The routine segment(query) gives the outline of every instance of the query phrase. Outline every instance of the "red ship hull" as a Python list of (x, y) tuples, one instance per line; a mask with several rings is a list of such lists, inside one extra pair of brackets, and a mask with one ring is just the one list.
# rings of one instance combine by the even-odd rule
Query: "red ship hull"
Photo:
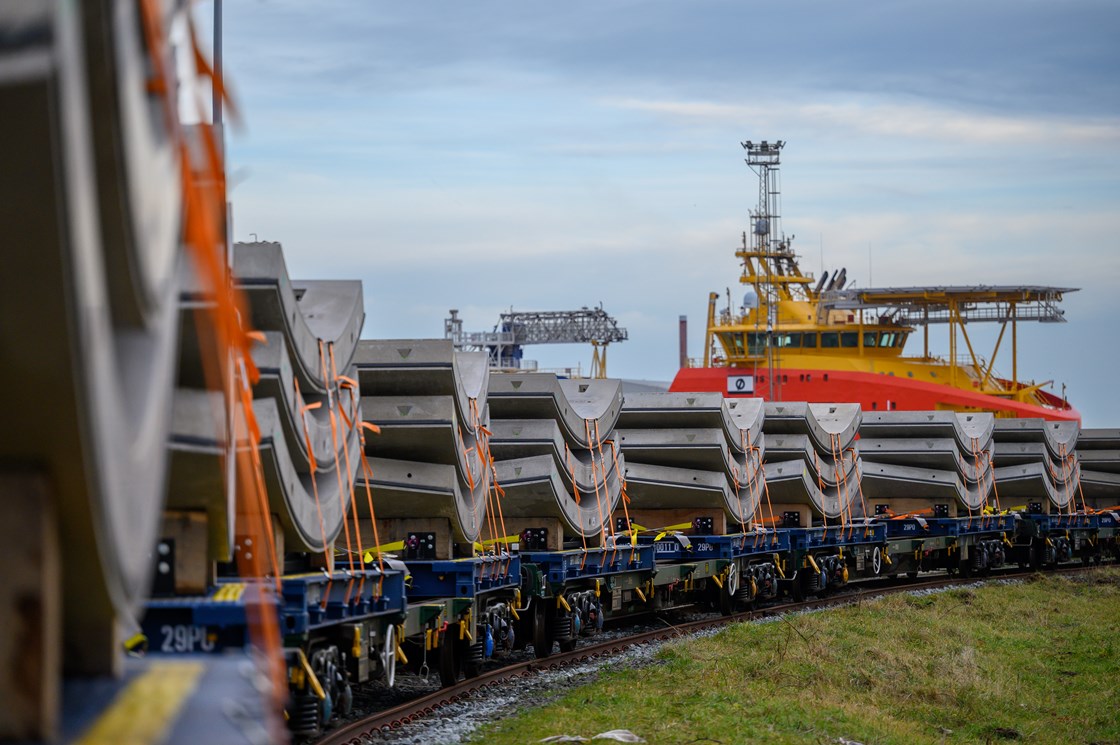
[[(773, 381), (774, 401), (803, 401), (815, 403), (859, 403), (864, 411), (904, 410), (909, 411), (935, 410), (982, 411), (993, 412), (1002, 417), (1043, 419), (1081, 422), (1080, 413), (1059, 398), (1045, 392), (1039, 392), (1054, 408), (1023, 403), (948, 386), (864, 372), (791, 369), (783, 367)], [(750, 375), (750, 369), (728, 368), (681, 368), (668, 390), (675, 392), (719, 392), (726, 396), (754, 396), (770, 400), (771, 384), (765, 373), (753, 377), (753, 392), (734, 393), (728, 379)]]

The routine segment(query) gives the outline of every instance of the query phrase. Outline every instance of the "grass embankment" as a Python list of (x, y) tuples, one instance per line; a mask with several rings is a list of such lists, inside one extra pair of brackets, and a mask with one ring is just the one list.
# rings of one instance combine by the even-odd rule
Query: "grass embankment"
[(492, 724), (477, 732), (473, 741), (490, 744), (535, 742), (553, 734), (588, 736), (623, 727), (653, 743), (836, 743), (844, 739), (867, 743), (958, 743), (971, 742), (1120, 743), (1120, 570), (1112, 568), (1074, 577), (1044, 577), (1016, 585), (957, 590), (922, 597), (895, 596), (830, 612), (802, 615), (763, 624), (740, 624), (709, 638), (666, 645), (652, 666), (606, 673), (592, 685), (575, 689), (550, 704)]

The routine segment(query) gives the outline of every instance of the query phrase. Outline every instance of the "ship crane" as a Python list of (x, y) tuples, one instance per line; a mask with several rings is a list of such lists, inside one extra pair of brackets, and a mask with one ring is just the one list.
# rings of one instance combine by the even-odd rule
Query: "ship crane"
[(451, 339), (456, 348), (468, 351), (485, 351), (490, 355), (490, 366), (501, 369), (520, 369), (525, 345), (542, 344), (590, 343), (593, 348), (591, 378), (606, 378), (607, 348), (610, 343), (624, 341), (628, 339), (627, 329), (619, 327), (617, 320), (604, 311), (601, 304), (597, 307), (563, 311), (513, 311), (500, 314), (498, 323), (490, 332), (465, 332), (457, 309), (451, 309), (445, 323), (445, 338)]

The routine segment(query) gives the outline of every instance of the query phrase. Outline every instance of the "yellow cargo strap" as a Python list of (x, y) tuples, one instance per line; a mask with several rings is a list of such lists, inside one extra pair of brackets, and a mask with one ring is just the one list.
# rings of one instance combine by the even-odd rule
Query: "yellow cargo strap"
[[(686, 530), (692, 528), (693, 523), (689, 522), (690, 523), (681, 523), (656, 529), (658, 531), (654, 539), (655, 542), (672, 532)], [(652, 529), (641, 529), (647, 532)]]
[(480, 542), (476, 541), (473, 547), (477, 550), (483, 550), (498, 543), (509, 544), (520, 541), (520, 534), (490, 539)]
[(384, 553), (400, 551), (404, 549), (404, 540), (379, 545), (372, 549), (366, 551), (363, 556), (364, 563), (372, 563), (375, 559), (375, 552), (380, 552)]

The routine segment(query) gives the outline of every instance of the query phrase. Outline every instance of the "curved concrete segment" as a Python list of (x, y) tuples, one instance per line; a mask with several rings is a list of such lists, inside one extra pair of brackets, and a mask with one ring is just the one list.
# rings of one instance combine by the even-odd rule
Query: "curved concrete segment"
[(1049, 421), (1038, 418), (1025, 418), (1021, 419), (999, 419), (995, 421), (994, 438), (999, 443), (1020, 443), (1033, 442), (1045, 444), (1053, 458), (1058, 458), (1073, 452), (1077, 446), (1080, 430), (1079, 424), (1074, 421)]
[[(454, 504), (442, 505), (433, 511), (430, 504), (415, 504), (411, 514), (396, 517), (450, 517), (454, 543), (469, 543), (477, 540), (485, 518), (487, 496), (493, 482), (484, 430), (487, 413), (482, 409), (481, 419), (473, 424), (462, 422), (453, 396), (383, 396), (361, 398), (361, 419), (380, 428), (380, 434), (366, 435), (366, 450), (369, 455), (407, 465), (413, 472), (424, 473), (427, 465), (452, 465), (456, 481), (454, 490), (444, 490), (444, 494), (454, 497)], [(391, 517), (390, 512), (396, 512), (394, 489), (378, 487), (373, 491), (374, 507), (378, 517)], [(375, 474), (375, 482), (387, 483), (383, 477)]]
[(955, 472), (962, 481), (978, 481), (991, 476), (993, 457), (988, 449), (962, 453), (956, 440), (944, 438), (928, 438), (866, 439), (862, 438), (855, 444), (863, 460), (879, 463), (911, 466)]
[(1052, 422), (1037, 418), (996, 421), (994, 433), (994, 457), (999, 493), (1006, 500), (1037, 500), (1056, 510), (1070, 510), (1080, 503), (1077, 486), (1081, 470), (1077, 448), (1079, 429), (1078, 422)]
[(1092, 450), (1120, 450), (1120, 429), (1109, 429), (1096, 428), (1080, 430), (1077, 441), (1077, 449), (1081, 451)]
[[(359, 516), (368, 517), (368, 505), (363, 495), (367, 482), (375, 496), (375, 510), (378, 518), (413, 518), (419, 516), (446, 518), (454, 522), (459, 520), (458, 505), (462, 500), (459, 490), (459, 482), (455, 467), (450, 465), (400, 460), (374, 457), (367, 459), (373, 475), (369, 478), (360, 474), (356, 487), (359, 497), (356, 501)], [(475, 525), (469, 522), (464, 526), (464, 533), (477, 535), (481, 528), (481, 521)]]
[(890, 500), (896, 513), (925, 510), (939, 503), (949, 505), (951, 512), (950, 516), (962, 516), (980, 513), (986, 505), (992, 488), (993, 478), (987, 478), (977, 482), (963, 482), (955, 471), (942, 470), (884, 463), (864, 462), (862, 470), (862, 489), (869, 511), (874, 512), (873, 504), (878, 501)]
[[(503, 515), (507, 518), (529, 519), (546, 517), (559, 519), (566, 535), (587, 538), (601, 534), (607, 527), (612, 513), (618, 506), (622, 493), (622, 479), (619, 469), (625, 467), (622, 455), (618, 456), (617, 465), (609, 456), (602, 459), (588, 450), (572, 454), (575, 460), (567, 469), (561, 466), (553, 455), (537, 455), (495, 462), (497, 480), (505, 493), (501, 507)], [(577, 472), (574, 481), (571, 471)]]
[[(313, 475), (309, 467), (301, 468), (288, 445), (283, 415), (276, 400), (267, 398), (254, 400), (253, 409), (261, 435), (260, 452), (271, 513), (277, 516), (284, 530), (285, 544), (289, 550), (319, 553), (329, 546), (342, 528), (342, 520), (349, 508), (353, 473), (346, 471), (346, 463), (355, 470), (359, 463), (359, 441), (356, 430), (347, 427), (339, 441), (339, 450), (318, 464)], [(181, 389), (175, 395), (174, 429), (171, 438), (171, 478), (169, 482), (168, 507), (207, 511), (212, 545), (222, 545), (233, 531), (233, 504), (225, 492), (227, 482), (222, 466), (227, 443), (220, 433), (221, 394), (213, 392)], [(349, 404), (344, 391), (342, 405)]]
[(763, 491), (761, 472), (756, 461), (752, 467), (758, 471), (757, 480), (734, 482), (724, 472), (690, 468), (627, 462), (625, 470), (627, 493), (631, 500), (630, 506), (633, 511), (646, 510), (709, 510), (724, 512), (729, 523), (747, 527), (755, 516)]
[(857, 449), (851, 447), (835, 452), (820, 452), (816, 447), (817, 441), (808, 435), (788, 434), (774, 435), (770, 434), (765, 436), (767, 462), (786, 462), (801, 461), (817, 478), (828, 486), (835, 486), (851, 478), (855, 466)]
[(293, 366), (305, 390), (324, 394), (331, 385), (330, 361), (321, 354), (320, 343), (333, 348), (335, 367), (339, 372), (350, 367), (364, 320), (362, 285), (360, 281), (341, 280), (294, 281), (289, 278), (280, 243), (276, 242), (234, 243), (233, 270), (237, 285), (246, 294), (250, 309), (250, 321), (253, 328), (283, 332), (292, 353)]
[(1093, 509), (1108, 509), (1120, 506), (1120, 429), (1095, 429), (1081, 429), (1078, 437), (1077, 449), (1082, 467), (1080, 485), (1086, 504)]
[(602, 483), (602, 475), (613, 469), (615, 458), (623, 458), (614, 436), (604, 441), (601, 449), (597, 448), (593, 450), (571, 449), (564, 438), (559, 426), (554, 420), (501, 420), (491, 423), (490, 451), (497, 463), (522, 458), (545, 455), (552, 457), (560, 471), (566, 473), (570, 483), (569, 490), (583, 494), (592, 493), (597, 485)]
[(961, 413), (950, 411), (891, 411), (887, 412), (865, 412), (860, 427), (860, 437), (870, 439), (911, 438), (934, 439), (953, 438), (962, 452), (988, 449), (993, 436), (996, 421), (991, 413)]
[(560, 426), (566, 441), (574, 448), (586, 449), (596, 447), (599, 441), (606, 440), (616, 425), (623, 402), (620, 380), (566, 380), (549, 373), (494, 374), (489, 381), (488, 403), (494, 419), (554, 419)]
[(1083, 469), (1080, 474), (1080, 490), (1088, 506), (1094, 509), (1120, 509), (1120, 473), (1112, 472), (1106, 472)]
[(490, 373), (486, 352), (460, 352), (455, 350), (450, 340), (442, 339), (360, 340), (353, 360), (363, 397), (402, 396), (450, 396), (454, 398), (460, 423), (473, 428), (482, 415), (481, 409), (486, 403)]
[(763, 439), (761, 435), (764, 416), (762, 399), (728, 399), (717, 393), (683, 393), (652, 392), (625, 395), (621, 412), (616, 427), (620, 429), (632, 430), (645, 429), (692, 429), (723, 430), (728, 446), (740, 452), (761, 447)]
[(253, 350), (253, 359), (259, 370), (260, 378), (253, 391), (255, 399), (271, 399), (275, 401), (287, 449), (297, 467), (305, 471), (309, 470), (313, 458), (319, 465), (332, 460), (338, 448), (335, 442), (345, 424), (336, 409), (334, 429), (332, 429), (329, 405), (336, 402), (353, 422), (355, 399), (348, 390), (336, 390), (334, 397), (309, 393), (305, 395), (302, 389), (298, 389), (285, 336), (278, 332), (265, 332), (266, 343), (256, 345)]
[(1060, 480), (1056, 479), (1049, 462), (1033, 462), (1024, 464), (995, 468), (995, 473), (1001, 505), (1004, 509), (1014, 506), (1010, 500), (1047, 500), (1051, 506), (1059, 510), (1069, 510), (1079, 505), (1078, 486), (1081, 476), (1080, 465), (1075, 463), (1070, 471)]
[[(488, 431), (489, 411), (486, 400), (489, 369), (485, 353), (456, 352), (450, 340), (361, 340), (355, 355), (356, 376), (362, 392), (362, 420), (380, 428), (381, 434), (366, 436), (366, 452), (393, 468), (389, 474), (374, 474), (373, 505), (378, 518), (429, 521), (433, 518), (448, 519), (453, 543), (474, 543), (486, 521), (487, 500), (492, 484)], [(408, 510), (401, 510), (398, 500), (413, 492), (442, 495), (415, 501)], [(412, 479), (421, 477), (441, 486), (435, 491), (417, 491)], [(420, 524), (388, 526), (391, 541)], [(427, 466), (450, 466), (454, 484), (444, 484), (448, 472)]]
[(149, 588), (165, 480), (177, 333), (177, 269), (180, 259), (180, 201), (177, 151), (172, 146), (168, 122), (160, 115), (162, 100), (150, 92), (147, 48), (133, 4), (90, 1), (81, 4), (5, 3), (0, 15), (12, 33), (0, 42), (0, 139), (5, 145), (0, 175), (0, 222), (7, 236), (0, 284), (0, 348), (11, 354), (0, 367), (0, 385), (9, 392), (0, 429), (0, 458), (13, 470), (31, 465), (50, 479), (59, 537), (70, 557), (61, 570), (67, 669), (102, 674), (113, 643), (113, 617), (129, 622)]
[(797, 402), (766, 402), (764, 406), (764, 419), (763, 430), (766, 435), (777, 434), (799, 434), (811, 437), (817, 450), (823, 453), (836, 449), (847, 450), (859, 431), (863, 414), (858, 404), (824, 404)]
[(1084, 450), (1077, 453), (1082, 468), (1090, 470), (1111, 473), (1120, 473), (1120, 450)]
[(824, 484), (823, 488), (816, 471), (809, 468), (801, 459), (787, 462), (767, 462), (764, 467), (769, 496), (776, 512), (781, 512), (785, 506), (806, 506), (812, 515), (827, 520), (839, 520), (842, 514), (850, 513), (859, 500), (859, 484), (862, 479), (862, 465), (857, 461), (851, 470), (847, 481), (832, 485)]
[[(733, 401), (714, 393), (645, 392), (625, 395), (612, 437), (625, 457), (626, 492), (630, 499), (629, 508), (616, 518), (628, 516), (639, 524), (676, 524), (697, 508), (717, 511), (712, 529), (723, 534), (725, 523), (749, 523), (763, 489), (761, 482), (761, 441), (762, 409), (760, 401)], [(520, 422), (510, 433), (528, 431)], [(497, 449), (509, 447), (498, 437)]]

